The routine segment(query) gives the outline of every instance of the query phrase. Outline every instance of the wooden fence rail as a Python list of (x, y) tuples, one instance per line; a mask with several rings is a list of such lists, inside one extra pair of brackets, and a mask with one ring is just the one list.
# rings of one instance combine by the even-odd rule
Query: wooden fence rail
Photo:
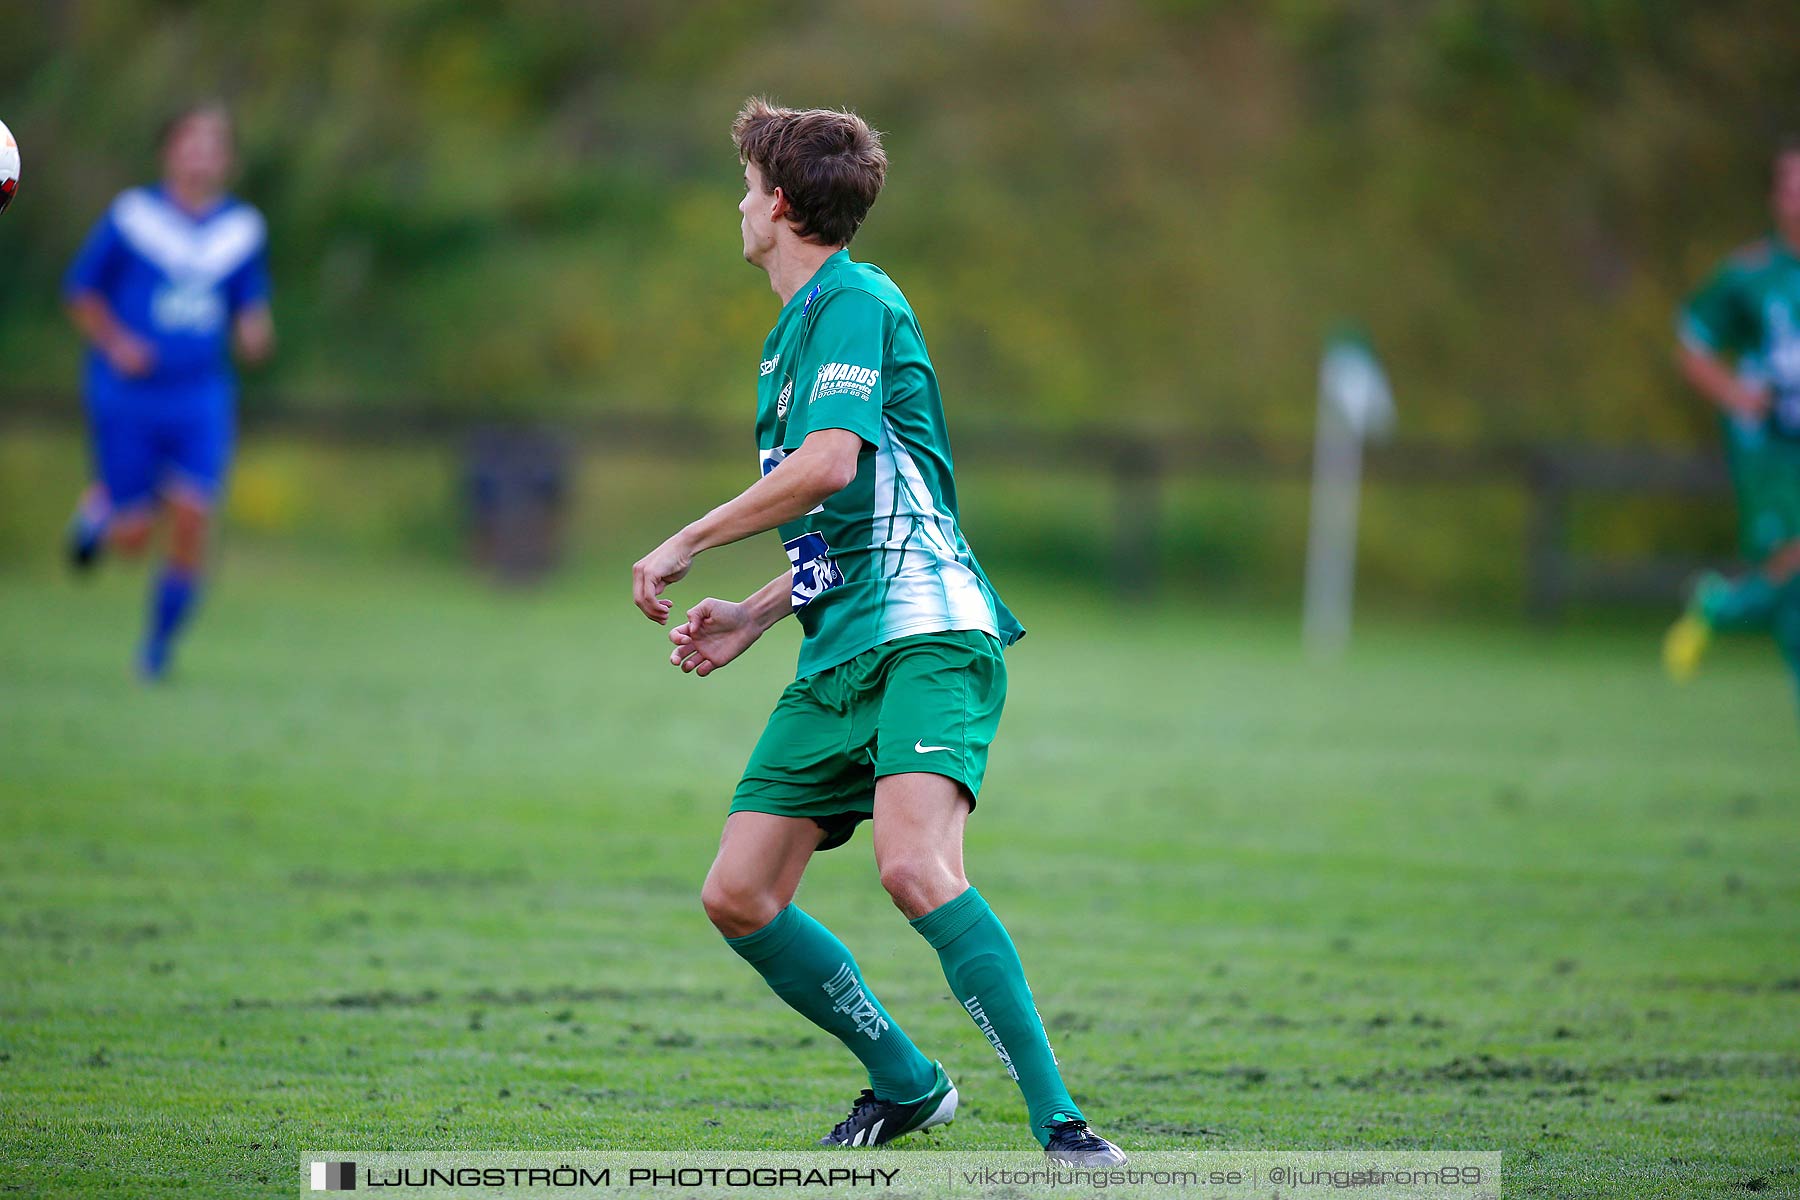
[[(1684, 558), (1602, 563), (1570, 546), (1571, 505), (1580, 494), (1720, 496), (1729, 488), (1720, 458), (1655, 448), (1520, 443), (1476, 446), (1414, 440), (1370, 446), (1365, 468), (1366, 481), (1379, 485), (1516, 485), (1529, 502), (1524, 541), (1528, 613), (1537, 620), (1554, 621), (1572, 601), (1667, 602), (1701, 562)], [(1104, 475), (1110, 480), (1114, 507), (1113, 574), (1137, 596), (1154, 592), (1166, 486), (1170, 479), (1221, 476), (1304, 482), (1311, 472), (1311, 441), (1273, 440), (1235, 431), (1158, 436), (1101, 428), (1049, 431), (958, 426), (954, 435), (960, 460)], [(306, 403), (254, 395), (241, 412), (247, 432), (376, 445), (402, 440), (458, 439), (496, 421), (426, 403), (380, 406)], [(662, 451), (672, 455), (725, 454), (741, 451), (749, 432), (711, 417), (615, 412), (576, 415), (540, 422), (588, 450)], [(0, 425), (31, 423), (73, 426), (81, 419), (82, 403), (70, 393), (13, 393), (0, 400)]]

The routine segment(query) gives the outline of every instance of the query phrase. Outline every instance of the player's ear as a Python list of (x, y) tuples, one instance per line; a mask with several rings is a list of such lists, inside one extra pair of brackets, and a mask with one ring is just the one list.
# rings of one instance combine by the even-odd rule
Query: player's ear
[(792, 210), (791, 205), (782, 188), (778, 186), (772, 192), (773, 199), (770, 214), (772, 220), (779, 221), (788, 217)]

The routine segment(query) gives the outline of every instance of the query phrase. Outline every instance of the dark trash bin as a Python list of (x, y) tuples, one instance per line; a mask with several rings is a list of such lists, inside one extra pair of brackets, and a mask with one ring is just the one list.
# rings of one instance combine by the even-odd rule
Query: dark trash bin
[(572, 487), (572, 456), (564, 439), (547, 431), (491, 429), (475, 430), (464, 445), (462, 482), (465, 538), (472, 563), (506, 583), (532, 583), (545, 577), (561, 564), (565, 551), (567, 515)]

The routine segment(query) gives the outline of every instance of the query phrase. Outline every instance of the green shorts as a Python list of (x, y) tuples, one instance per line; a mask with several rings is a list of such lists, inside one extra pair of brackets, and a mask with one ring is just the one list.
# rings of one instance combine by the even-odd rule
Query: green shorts
[(1730, 462), (1740, 513), (1740, 539), (1744, 555), (1753, 564), (1760, 563), (1785, 544), (1800, 538), (1800, 444), (1767, 437), (1751, 444), (1734, 438), (1731, 445)]
[(952, 631), (913, 635), (877, 646), (839, 665), (793, 682), (784, 690), (756, 746), (728, 810), (810, 818), (825, 831), (820, 850), (848, 842), (857, 824), (873, 815), (875, 780), (886, 775), (923, 771), (946, 776), (964, 785), (973, 807), (985, 773), (988, 750), (998, 728), (1006, 693), (1006, 672), (998, 640), (983, 631)]

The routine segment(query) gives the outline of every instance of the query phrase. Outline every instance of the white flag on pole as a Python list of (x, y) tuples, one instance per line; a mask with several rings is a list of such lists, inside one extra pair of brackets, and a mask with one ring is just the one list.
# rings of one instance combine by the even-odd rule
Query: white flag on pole
[(1371, 437), (1386, 437), (1393, 428), (1395, 413), (1389, 381), (1367, 342), (1358, 336), (1338, 336), (1329, 342), (1321, 362), (1302, 634), (1310, 652), (1320, 656), (1337, 656), (1347, 645), (1351, 629), (1358, 516), (1364, 441)]

